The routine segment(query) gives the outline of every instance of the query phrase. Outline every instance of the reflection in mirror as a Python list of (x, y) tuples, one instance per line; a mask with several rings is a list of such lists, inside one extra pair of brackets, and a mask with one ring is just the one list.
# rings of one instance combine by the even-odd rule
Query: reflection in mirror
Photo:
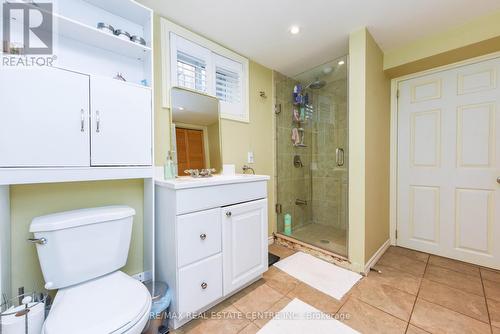
[(213, 97), (186, 89), (174, 87), (172, 90), (171, 104), (172, 103), (171, 113), (172, 125), (172, 146), (173, 156), (176, 161), (178, 175), (181, 176), (187, 175), (183, 171), (191, 169), (205, 169), (212, 168), (216, 169), (216, 173), (220, 172), (222, 167), (220, 125), (219, 108), (219, 100)]

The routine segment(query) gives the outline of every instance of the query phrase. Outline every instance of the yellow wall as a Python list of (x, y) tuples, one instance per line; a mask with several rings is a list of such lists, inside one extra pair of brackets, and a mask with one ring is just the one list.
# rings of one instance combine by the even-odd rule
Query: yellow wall
[(110, 205), (128, 205), (136, 210), (133, 227), (131, 245), (126, 266), (122, 270), (127, 273), (134, 274), (143, 271), (143, 180), (135, 180), (83, 182), (31, 185), (17, 185), (10, 188), (11, 225), (12, 287), (12, 294), (16, 295), (18, 287), (24, 286), (27, 292), (34, 288), (39, 289), (43, 287), (44, 283), (36, 252), (35, 246), (25, 240), (32, 236), (29, 232), (29, 225), (34, 217), (51, 213), (82, 208)]
[(349, 45), (349, 244), (348, 251), (352, 269), (359, 272), (364, 271), (365, 238), (365, 135), (366, 75), (366, 37), (367, 33), (366, 29), (362, 29), (350, 34)]
[[(274, 138), (273, 83), (272, 70), (251, 61), (249, 67), (249, 82), (250, 122), (246, 123), (222, 119), (221, 123), (222, 157), (224, 164), (235, 164), (237, 172), (242, 173), (241, 167), (246, 164), (248, 151), (254, 152), (255, 162), (252, 166), (257, 174), (262, 174), (272, 176), (268, 186), (269, 218), (269, 235), (276, 230), (276, 215), (274, 211)], [(162, 86), (161, 81), (161, 40), (160, 17), (156, 15), (154, 20), (155, 34), (155, 53), (154, 57), (155, 73), (155, 100), (156, 104), (155, 117), (155, 165), (161, 166), (170, 147), (170, 109), (161, 107)], [(268, 98), (260, 98), (259, 91), (264, 91)]]
[(366, 32), (366, 77), (365, 136), (365, 264), (389, 238), (389, 204), (390, 198), (389, 194), (390, 164), (390, 81), (386, 76), (383, 69), (383, 53), (369, 32)]
[(384, 58), (384, 68), (390, 77), (394, 77), (425, 70), (494, 52), (500, 51), (500, 11), (481, 17), (477, 18), (454, 28), (443, 32), (437, 32), (431, 35), (409, 43), (396, 49), (386, 51)]
[(350, 156), (349, 171), (349, 258), (352, 264), (352, 270), (363, 271), (365, 265), (373, 255), (389, 238), (389, 185), (390, 83), (383, 70), (383, 54), (366, 28), (350, 33), (349, 96), (349, 152)]

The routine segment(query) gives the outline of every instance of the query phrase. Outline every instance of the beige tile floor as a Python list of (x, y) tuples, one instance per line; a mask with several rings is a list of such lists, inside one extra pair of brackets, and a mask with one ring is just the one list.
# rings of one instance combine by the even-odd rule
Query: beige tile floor
[[(407, 333), (411, 334), (434, 333), (462, 333), (466, 334), (485, 333), (500, 334), (500, 272), (397, 247), (390, 247), (375, 267), (382, 270), (382, 274), (372, 272), (357, 285), (340, 302), (297, 280), (276, 268), (272, 267), (265, 273), (263, 278), (206, 313), (206, 318), (193, 321), (173, 333), (202, 333), (206, 334), (255, 333), (271, 319), (271, 314), (282, 309), (294, 298), (298, 298), (323, 312), (335, 315), (349, 326), (363, 333), (374, 334)], [(281, 257), (289, 256), (295, 252), (283, 247), (272, 245), (269, 251)]]
[[(313, 223), (297, 228), (291, 236), (301, 241), (332, 252), (344, 256), (347, 254), (347, 241), (346, 230), (339, 229), (331, 226)], [(328, 241), (328, 243), (322, 242), (324, 241)]]

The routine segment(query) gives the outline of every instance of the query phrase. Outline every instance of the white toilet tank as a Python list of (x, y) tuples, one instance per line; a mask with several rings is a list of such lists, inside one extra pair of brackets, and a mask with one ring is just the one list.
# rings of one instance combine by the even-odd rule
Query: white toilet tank
[(71, 286), (115, 271), (124, 266), (126, 262), (130, 244), (133, 220), (135, 209), (125, 206), (108, 206), (63, 212), (34, 218), (30, 226), (30, 232), (34, 233), (39, 260), (46, 284), (46, 289), (56, 289)]

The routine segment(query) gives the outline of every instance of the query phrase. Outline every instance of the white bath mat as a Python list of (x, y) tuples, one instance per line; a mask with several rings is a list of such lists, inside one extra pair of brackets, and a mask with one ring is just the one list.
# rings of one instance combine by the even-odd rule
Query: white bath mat
[(317, 258), (311, 255), (302, 252), (298, 252), (274, 264), (279, 269), (314, 288), (339, 300), (363, 277), (358, 274), (342, 268)]
[(257, 334), (324, 334), (328, 333), (343, 334), (354, 334), (359, 333), (341, 322), (305, 303), (298, 299), (294, 299), (283, 309), (276, 314), (273, 319), (264, 326)]

